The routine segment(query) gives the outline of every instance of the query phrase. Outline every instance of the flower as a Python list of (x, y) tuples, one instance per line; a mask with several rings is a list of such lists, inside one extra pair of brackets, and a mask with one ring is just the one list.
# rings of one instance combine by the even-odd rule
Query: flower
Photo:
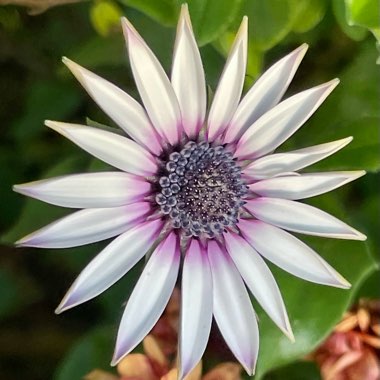
[(380, 300), (371, 300), (361, 299), (358, 305), (354, 306), (351, 311), (345, 313), (342, 321), (337, 324), (334, 331), (318, 349), (312, 354), (310, 358), (316, 361), (320, 367), (323, 380), (354, 380), (358, 379), (373, 380), (380, 380)]
[(153, 53), (127, 19), (122, 20), (132, 72), (145, 109), (122, 90), (66, 58), (63, 61), (95, 101), (129, 137), (94, 127), (46, 121), (46, 125), (64, 136), (92, 155), (115, 167), (118, 171), (69, 175), (15, 186), (15, 191), (55, 205), (82, 209), (20, 240), (17, 245), (50, 248), (79, 246), (119, 235), (89, 263), (73, 284), (57, 309), (59, 313), (98, 296), (122, 277), (148, 252), (150, 257), (128, 301), (120, 324), (112, 365), (116, 364), (138, 345), (158, 320), (173, 290), (181, 264), (181, 310), (179, 340), (180, 379), (194, 368), (202, 356), (208, 339), (213, 315), (228, 346), (249, 374), (254, 372), (259, 346), (259, 334), (256, 318), (245, 284), (274, 322), (290, 339), (294, 339), (283, 300), (275, 280), (263, 258), (267, 259), (292, 274), (312, 282), (348, 289), (349, 283), (309, 247), (284, 230), (333, 238), (364, 240), (364, 235), (323, 211), (296, 201), (330, 191), (363, 175), (364, 171), (299, 174), (299, 170), (327, 157), (347, 145), (352, 137), (286, 153), (272, 152), (303, 125), (338, 84), (337, 79), (302, 92), (280, 102), (307, 48), (304, 44), (268, 69), (240, 101), (245, 74), (247, 55), (247, 17), (244, 17), (230, 52), (207, 116), (205, 79), (200, 55), (193, 33), (187, 6), (183, 4), (179, 20), (170, 81)]

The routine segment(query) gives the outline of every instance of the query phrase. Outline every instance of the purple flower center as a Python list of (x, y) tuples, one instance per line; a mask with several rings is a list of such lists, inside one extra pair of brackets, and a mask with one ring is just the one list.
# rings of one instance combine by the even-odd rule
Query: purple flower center
[(235, 162), (231, 153), (225, 150), (224, 146), (213, 146), (206, 142), (197, 143), (190, 140), (179, 152), (176, 151), (170, 154), (164, 168), (163, 174), (159, 179), (159, 191), (156, 197), (156, 202), (160, 207), (162, 213), (170, 217), (173, 228), (182, 229), (186, 236), (197, 236), (204, 235), (210, 238), (221, 233), (227, 227), (235, 226), (238, 221), (240, 207), (244, 204), (242, 200), (247, 192), (247, 188), (241, 176), (241, 169)]

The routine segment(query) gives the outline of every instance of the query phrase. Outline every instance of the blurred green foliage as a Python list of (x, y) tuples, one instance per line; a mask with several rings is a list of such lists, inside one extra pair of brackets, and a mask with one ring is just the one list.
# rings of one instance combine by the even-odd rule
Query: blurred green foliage
[[(53, 8), (38, 16), (29, 16), (24, 9), (10, 5), (0, 8), (0, 101), (1, 138), (0, 142), (1, 194), (0, 319), (0, 379), (38, 379), (77, 380), (95, 367), (107, 369), (122, 308), (141, 269), (141, 264), (118, 284), (92, 302), (58, 317), (52, 315), (52, 311), (77, 273), (107, 242), (62, 251), (26, 249), (16, 250), (11, 245), (17, 239), (67, 213), (67, 211), (16, 195), (11, 190), (12, 184), (57, 175), (84, 171), (103, 170), (104, 166), (43, 126), (44, 118), (86, 123), (86, 118), (114, 127), (60, 63), (60, 57), (65, 55), (112, 81), (138, 98), (126, 57), (124, 42), (118, 24), (120, 15), (127, 15), (157, 55), (166, 70), (170, 68), (176, 22), (181, 0), (97, 0)], [(335, 77), (341, 78), (341, 84), (309, 122), (282, 149), (308, 146), (352, 135), (355, 139), (346, 149), (309, 170), (342, 170), (365, 169), (371, 174), (334, 193), (310, 200), (310, 203), (346, 220), (370, 236), (366, 244), (309, 238), (308, 242), (354, 284), (350, 291), (336, 290), (305, 283), (275, 269), (297, 340), (293, 345), (286, 340), (259, 307), (261, 342), (257, 379), (303, 379), (307, 371), (309, 380), (319, 378), (317, 369), (311, 365), (298, 362), (325, 338), (353, 300), (361, 296), (378, 296), (376, 263), (379, 259), (379, 189), (380, 151), (379, 66), (375, 64), (378, 54), (374, 41), (379, 38), (378, 0), (190, 0), (188, 4), (210, 87), (215, 88), (235, 32), (244, 14), (249, 16), (249, 58), (246, 84), (247, 88), (266, 67), (303, 42), (309, 43), (310, 49), (289, 90), (290, 94)], [(33, 8), (33, 1), (17, 3)]]

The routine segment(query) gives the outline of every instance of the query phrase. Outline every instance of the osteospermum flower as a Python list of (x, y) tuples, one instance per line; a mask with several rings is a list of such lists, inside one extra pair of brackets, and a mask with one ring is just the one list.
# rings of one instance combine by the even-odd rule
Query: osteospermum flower
[(130, 297), (121, 321), (112, 364), (116, 364), (136, 347), (157, 321), (172, 293), (181, 265), (181, 311), (179, 335), (180, 379), (189, 373), (201, 358), (207, 342), (213, 315), (231, 351), (250, 375), (254, 371), (259, 345), (258, 326), (246, 286), (279, 328), (292, 340), (293, 336), (280, 291), (264, 259), (268, 260), (294, 275), (312, 282), (348, 289), (349, 283), (310, 248), (286, 231), (335, 238), (364, 240), (365, 236), (327, 213), (297, 201), (330, 191), (363, 175), (364, 171), (302, 174), (298, 171), (334, 153), (350, 142), (348, 138), (286, 153), (272, 153), (277, 148), (303, 125), (338, 84), (337, 79), (302, 92), (280, 102), (307, 48), (304, 44), (268, 69), (241, 100), (247, 57), (247, 18), (244, 17), (230, 52), (211, 105), (206, 113), (206, 90), (204, 73), (186, 5), (183, 5), (179, 21), (170, 80), (155, 56), (138, 33), (126, 19), (122, 20), (132, 72), (145, 108), (117, 87), (66, 58), (64, 62), (95, 101), (129, 137), (88, 126), (46, 121), (47, 126), (62, 134), (87, 152), (113, 166), (120, 171), (71, 175), (14, 186), (17, 192), (60, 206), (82, 209), (20, 240), (18, 245), (48, 248), (61, 248), (84, 245), (119, 235), (89, 263), (76, 280), (57, 309), (59, 313), (94, 298), (119, 280), (147, 253), (151, 255)]

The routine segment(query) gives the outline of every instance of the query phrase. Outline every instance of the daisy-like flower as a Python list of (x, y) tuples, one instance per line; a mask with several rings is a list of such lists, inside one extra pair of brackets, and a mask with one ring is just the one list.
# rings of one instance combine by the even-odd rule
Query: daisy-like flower
[(64, 136), (92, 155), (115, 167), (118, 171), (69, 175), (15, 186), (17, 192), (59, 206), (82, 209), (21, 239), (17, 245), (47, 248), (63, 248), (83, 245), (118, 236), (88, 264), (73, 284), (57, 309), (57, 314), (98, 296), (122, 277), (147, 253), (151, 255), (128, 301), (120, 325), (112, 364), (116, 364), (138, 345), (158, 320), (173, 290), (181, 266), (181, 310), (179, 334), (179, 377), (182, 378), (194, 368), (201, 358), (207, 343), (213, 315), (230, 349), (250, 375), (254, 372), (259, 344), (258, 326), (246, 286), (279, 328), (292, 340), (293, 336), (280, 290), (264, 259), (303, 279), (325, 285), (348, 288), (350, 284), (310, 248), (287, 231), (333, 238), (364, 240), (364, 235), (325, 212), (297, 201), (330, 191), (363, 175), (364, 171), (302, 174), (298, 171), (333, 154), (351, 141), (351, 137), (286, 153), (272, 153), (303, 125), (338, 84), (336, 79), (280, 101), (307, 49), (307, 45), (301, 46), (268, 69), (241, 100), (247, 57), (247, 18), (244, 17), (230, 52), (211, 105), (207, 113), (205, 78), (200, 55), (193, 33), (187, 6), (183, 4), (178, 26), (170, 80), (154, 54), (127, 19), (122, 20), (132, 72), (144, 107), (119, 88), (66, 58), (62, 60), (95, 101), (128, 136), (88, 126), (46, 121), (46, 125)]

